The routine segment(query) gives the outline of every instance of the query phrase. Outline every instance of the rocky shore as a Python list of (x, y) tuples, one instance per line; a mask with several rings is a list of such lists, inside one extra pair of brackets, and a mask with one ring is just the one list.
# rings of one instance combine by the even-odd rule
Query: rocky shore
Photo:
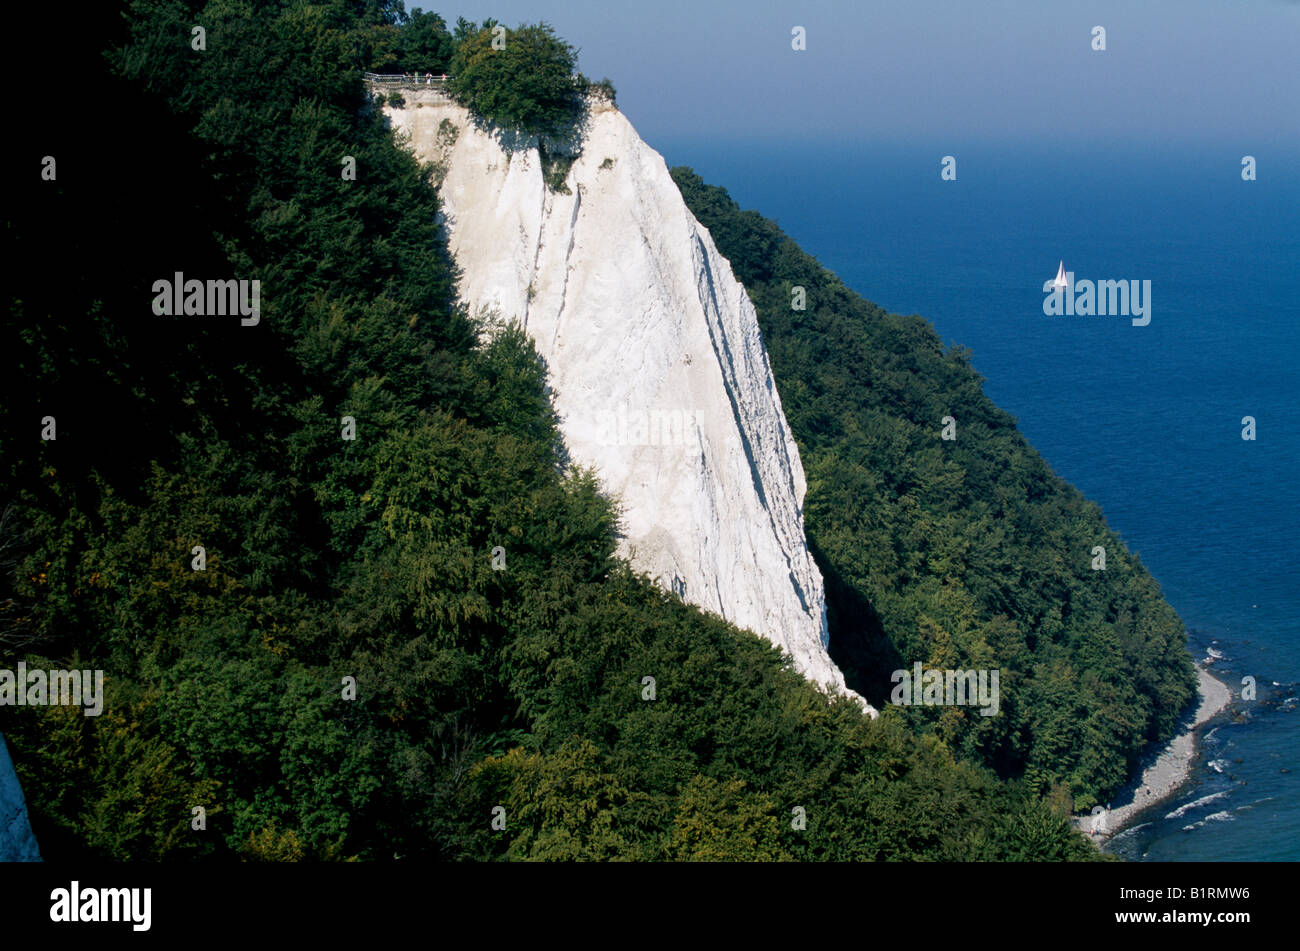
[(1073, 817), (1075, 827), (1087, 834), (1099, 845), (1129, 825), (1145, 810), (1170, 798), (1189, 778), (1196, 753), (1196, 742), (1199, 729), (1227, 706), (1234, 697), (1229, 687), (1202, 668), (1198, 668), (1199, 684), (1199, 703), (1181, 731), (1152, 759), (1148, 760), (1139, 779), (1122, 790), (1101, 813)]

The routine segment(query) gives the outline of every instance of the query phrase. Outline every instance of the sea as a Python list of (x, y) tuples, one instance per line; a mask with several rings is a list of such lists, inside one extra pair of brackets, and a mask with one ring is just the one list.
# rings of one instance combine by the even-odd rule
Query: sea
[[(1203, 730), (1198, 761), (1185, 788), (1106, 846), (1134, 861), (1300, 861), (1300, 292), (1300, 153), (1262, 150), (1255, 156), (1256, 179), (1242, 180), (1242, 159), (1251, 149), (1231, 143), (1021, 146), (779, 142), (652, 142), (670, 165), (691, 165), (707, 182), (725, 187), (741, 206), (765, 214), (856, 292), (891, 311), (926, 317), (945, 341), (969, 348), (988, 397), (1009, 413), (1052, 468), (1102, 507), (1108, 523), (1151, 572), (1188, 629), (1189, 651), (1234, 690), (1233, 705)], [(1043, 287), (1063, 262), (1075, 280), (1150, 280), (1150, 323), (1136, 327), (1128, 316), (1046, 316)], [(955, 158), (956, 179), (941, 179), (943, 156)], [(1247, 416), (1254, 419), (1254, 440), (1243, 438)]]

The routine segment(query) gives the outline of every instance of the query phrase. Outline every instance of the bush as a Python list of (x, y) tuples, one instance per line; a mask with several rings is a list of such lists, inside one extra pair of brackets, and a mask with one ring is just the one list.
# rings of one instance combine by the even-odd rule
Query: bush
[(538, 150), (545, 184), (551, 191), (564, 194), (572, 194), (566, 183), (567, 177), (576, 157), (572, 155), (555, 153), (546, 148), (545, 144), (541, 143)]
[(581, 76), (579, 78), (582, 92), (593, 97), (606, 99), (611, 105), (616, 104), (616, 89), (609, 78), (603, 78), (596, 83)]

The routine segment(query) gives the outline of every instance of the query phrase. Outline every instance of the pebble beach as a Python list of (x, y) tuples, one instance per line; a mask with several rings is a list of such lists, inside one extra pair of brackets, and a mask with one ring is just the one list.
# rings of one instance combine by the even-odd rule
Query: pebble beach
[(1199, 666), (1199, 703), (1189, 724), (1167, 744), (1157, 757), (1146, 766), (1138, 780), (1126, 787), (1111, 802), (1106, 812), (1100, 816), (1084, 815), (1074, 817), (1075, 827), (1089, 835), (1099, 845), (1131, 823), (1141, 812), (1171, 797), (1189, 778), (1196, 753), (1196, 740), (1198, 729), (1231, 703), (1232, 693), (1229, 687)]

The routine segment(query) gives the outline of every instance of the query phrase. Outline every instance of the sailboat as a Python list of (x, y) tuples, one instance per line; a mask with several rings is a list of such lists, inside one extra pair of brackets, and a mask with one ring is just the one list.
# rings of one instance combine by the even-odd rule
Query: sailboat
[(1053, 289), (1064, 291), (1068, 286), (1068, 282), (1062, 259), (1058, 269), (1058, 273), (1053, 282)]

